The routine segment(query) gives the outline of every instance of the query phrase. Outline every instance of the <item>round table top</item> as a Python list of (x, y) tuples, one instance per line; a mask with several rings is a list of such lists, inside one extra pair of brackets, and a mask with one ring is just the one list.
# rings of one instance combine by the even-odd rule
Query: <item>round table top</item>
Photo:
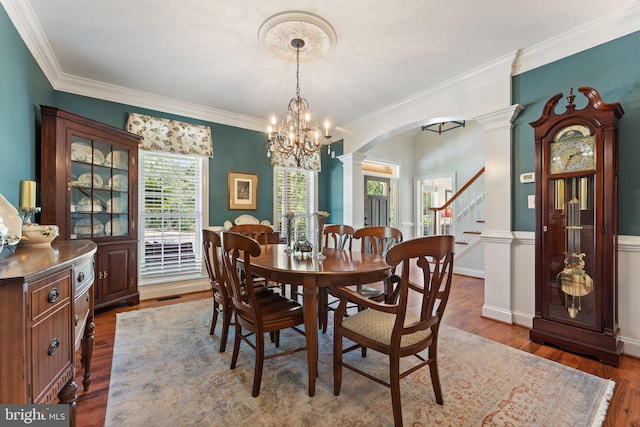
[(327, 258), (321, 259), (314, 258), (311, 253), (287, 253), (283, 244), (262, 246), (262, 253), (257, 257), (251, 259), (251, 265), (254, 273), (272, 280), (290, 283), (301, 281), (304, 276), (316, 276), (317, 286), (329, 286), (347, 281), (351, 283), (369, 283), (380, 280), (389, 275), (391, 267), (387, 264), (382, 256), (359, 252), (327, 248), (323, 248), (322, 253)]

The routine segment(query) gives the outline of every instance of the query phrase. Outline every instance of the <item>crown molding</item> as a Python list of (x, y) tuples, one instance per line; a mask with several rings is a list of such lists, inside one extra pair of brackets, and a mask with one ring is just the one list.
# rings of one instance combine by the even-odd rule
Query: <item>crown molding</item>
[(247, 116), (184, 101), (151, 93), (105, 83), (70, 75), (63, 74), (56, 83), (54, 89), (60, 91), (138, 107), (150, 109), (197, 119), (266, 133), (264, 119)]
[(633, 4), (613, 12), (598, 19), (584, 24), (578, 27), (538, 44), (521, 50), (514, 64), (512, 75), (520, 74), (610, 41), (640, 30), (640, 2), (634, 2)]

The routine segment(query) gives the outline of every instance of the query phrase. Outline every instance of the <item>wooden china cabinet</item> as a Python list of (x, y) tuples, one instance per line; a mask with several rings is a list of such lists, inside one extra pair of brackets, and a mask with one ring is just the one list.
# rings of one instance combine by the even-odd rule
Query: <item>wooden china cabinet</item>
[(41, 106), (42, 120), (41, 135), (41, 162), (40, 177), (41, 223), (59, 225), (61, 239), (92, 239), (98, 246), (95, 267), (95, 309), (121, 302), (139, 304), (137, 280), (138, 233), (137, 224), (138, 146), (141, 138), (124, 130), (106, 125), (58, 108)]

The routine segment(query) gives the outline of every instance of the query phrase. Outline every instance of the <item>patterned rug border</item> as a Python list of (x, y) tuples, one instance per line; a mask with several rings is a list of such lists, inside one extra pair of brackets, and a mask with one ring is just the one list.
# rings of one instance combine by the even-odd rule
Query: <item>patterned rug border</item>
[[(114, 348), (113, 360), (105, 426), (130, 425), (131, 417), (139, 421), (142, 411), (136, 410), (137, 404), (125, 398), (132, 386), (138, 382), (130, 378), (135, 378), (137, 374), (143, 375), (149, 366), (144, 363), (136, 362), (138, 358), (128, 352), (120, 353), (120, 348), (127, 344), (122, 332), (122, 328), (127, 328), (126, 321), (133, 319), (138, 319), (142, 316), (152, 316), (166, 321), (168, 312), (183, 313), (190, 313), (199, 312), (201, 316), (192, 316), (196, 318), (200, 317), (201, 323), (196, 330), (201, 331), (201, 337), (208, 348), (206, 354), (208, 358), (224, 358), (225, 371), (217, 373), (214, 377), (234, 377), (222, 379), (230, 388), (228, 399), (233, 400), (237, 393), (241, 393), (239, 397), (241, 402), (250, 402), (241, 408), (245, 413), (239, 418), (235, 417), (233, 422), (229, 417), (229, 408), (223, 408), (221, 414), (225, 423), (240, 425), (256, 425), (255, 411), (261, 411), (268, 407), (263, 401), (270, 400), (269, 393), (273, 392), (280, 403), (283, 396), (289, 394), (278, 389), (278, 384), (282, 389), (284, 381), (292, 381), (294, 389), (303, 390), (306, 397), (306, 357), (305, 352), (301, 373), (288, 366), (293, 371), (281, 376), (276, 371), (274, 376), (270, 377), (269, 364), (275, 360), (286, 359), (291, 356), (274, 359), (265, 362), (265, 372), (260, 396), (255, 399), (251, 398), (250, 391), (253, 372), (253, 353), (246, 348), (241, 349), (238, 367), (233, 371), (227, 368), (231, 354), (233, 338), (233, 328), (231, 328), (229, 342), (226, 353), (218, 353), (219, 334), (220, 324), (216, 329), (216, 334), (208, 336), (209, 324), (211, 317), (211, 301), (207, 299), (194, 301), (180, 302), (166, 306), (133, 310), (116, 314), (116, 333)], [(551, 360), (545, 359), (462, 330), (443, 324), (442, 331), (446, 331), (450, 335), (460, 334), (475, 341), (474, 349), (480, 345), (491, 345), (498, 346), (505, 352), (514, 354), (513, 358), (519, 357), (537, 361), (542, 365), (547, 364), (549, 369), (556, 369), (562, 372), (570, 372), (579, 377), (602, 383), (602, 388), (598, 391), (599, 395), (594, 397), (593, 403), (597, 408), (583, 425), (597, 427), (603, 424), (615, 386), (615, 381), (600, 378), (580, 371)], [(380, 413), (372, 419), (360, 419), (362, 414), (336, 414), (332, 411), (320, 411), (326, 414), (339, 415), (338, 417), (322, 425), (368, 425), (388, 425), (390, 421), (390, 399), (387, 388), (376, 385), (372, 386), (372, 382), (363, 379), (366, 385), (363, 389), (357, 387), (350, 392), (356, 396), (355, 404), (364, 404), (366, 409), (369, 402), (364, 402), (361, 393), (363, 391), (369, 393), (372, 387), (379, 387), (383, 392), (374, 393), (377, 397), (371, 399), (371, 403), (380, 404), (384, 403), (389, 418), (381, 423)], [(400, 383), (403, 394), (403, 409), (405, 413), (405, 424), (419, 426), (435, 424), (436, 419), (430, 419), (429, 407), (431, 402), (420, 402), (415, 409), (411, 404), (411, 399), (406, 398), (404, 394), (405, 384), (411, 376), (418, 376), (416, 372)], [(548, 424), (549, 419), (544, 418), (535, 424), (527, 422), (520, 424), (504, 418), (503, 409), (500, 405), (513, 405), (513, 395), (523, 390), (516, 391), (517, 387), (512, 390), (511, 399), (503, 399), (497, 403), (499, 408), (494, 417), (492, 413), (486, 415), (482, 425), (536, 425), (542, 426), (553, 425), (575, 425), (566, 423), (560, 423)], [(160, 396), (151, 400), (156, 403), (164, 399), (180, 399), (180, 390), (169, 390), (169, 395), (163, 395), (163, 391), (168, 391), (160, 385), (146, 382), (139, 391), (151, 389), (157, 394), (159, 389)], [(313, 412), (315, 406), (316, 413), (321, 399), (318, 395), (321, 391), (318, 383), (316, 396), (312, 398), (302, 398), (295, 401), (304, 400), (303, 405)], [(441, 378), (445, 395), (445, 407), (448, 400), (453, 400), (452, 395), (447, 396), (445, 385), (447, 379), (446, 374), (447, 369), (443, 369), (443, 349), (441, 344), (439, 361)], [(466, 415), (454, 414), (452, 412), (451, 416), (456, 418), (445, 418), (454, 425), (478, 425), (470, 419), (465, 420)], [(149, 425), (171, 425), (176, 421), (169, 421), (163, 417), (157, 418), (144, 415)], [(211, 425), (211, 419), (203, 419), (201, 413), (196, 419), (180, 425)], [(293, 418), (303, 425), (315, 425), (313, 415), (308, 413), (303, 417)], [(263, 417), (259, 417), (261, 425), (281, 425), (284, 419), (278, 418), (267, 421)], [(433, 400), (430, 378), (426, 384), (420, 384), (425, 390), (427, 400)], [(172, 400), (165, 400), (159, 408), (171, 407), (183, 409), (182, 404), (177, 404)], [(331, 394), (330, 399), (338, 400), (342, 398), (345, 393), (345, 385), (358, 382), (358, 380), (351, 381), (346, 378), (341, 395), (336, 397)], [(204, 405), (205, 409), (199, 408), (200, 412), (204, 411), (210, 416), (212, 411), (221, 409)], [(407, 418), (408, 412), (417, 417), (422, 418), (411, 423)], [(354, 401), (341, 402), (341, 407), (354, 403)], [(331, 377), (331, 372), (321, 373), (321, 377)], [(442, 332), (440, 340), (444, 342), (443, 337), (448, 335)], [(158, 328), (152, 328), (148, 332), (157, 332)], [(158, 419), (168, 422), (166, 424), (158, 423)], [(127, 377), (130, 379), (121, 384), (122, 379)], [(231, 391), (231, 387), (239, 387), (239, 390)], [(425, 371), (428, 378), (428, 368), (417, 372)], [(134, 391), (134, 396), (141, 396), (136, 391)], [(435, 405), (436, 410), (443, 407)], [(164, 350), (164, 346), (160, 345), (159, 349)], [(190, 390), (186, 390), (184, 394), (189, 394)], [(131, 375), (126, 375), (131, 368)], [(332, 385), (332, 378), (327, 379)], [(215, 400), (215, 392), (211, 395)], [(250, 403), (258, 403), (252, 407)], [(148, 350), (145, 354), (154, 352)], [(121, 359), (125, 360), (123, 366)], [(152, 371), (158, 369), (151, 367)], [(371, 355), (366, 358), (371, 360)], [(153, 382), (153, 372), (151, 374)], [(246, 392), (246, 396), (241, 395)], [(410, 411), (406, 410), (411, 407)]]

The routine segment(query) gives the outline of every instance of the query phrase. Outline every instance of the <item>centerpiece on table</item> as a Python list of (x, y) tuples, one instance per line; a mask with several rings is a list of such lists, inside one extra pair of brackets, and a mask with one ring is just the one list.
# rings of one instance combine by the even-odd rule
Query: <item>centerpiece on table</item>
[(324, 211), (318, 211), (313, 214), (315, 218), (316, 222), (315, 236), (313, 248), (314, 250), (314, 259), (322, 259), (327, 258), (322, 254), (323, 242), (323, 236), (324, 226), (329, 215), (329, 213)]

